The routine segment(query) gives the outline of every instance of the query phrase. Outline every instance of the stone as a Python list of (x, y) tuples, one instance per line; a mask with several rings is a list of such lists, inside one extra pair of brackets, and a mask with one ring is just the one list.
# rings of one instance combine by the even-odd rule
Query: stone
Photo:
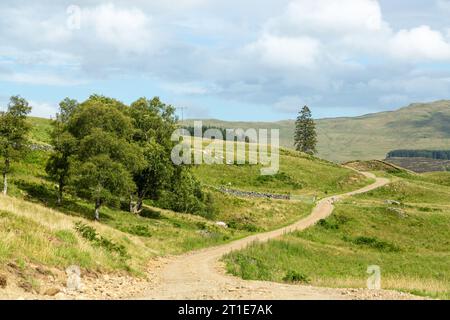
[(6, 288), (7, 284), (7, 280), (6, 276), (2, 275), (0, 275), (0, 288)]
[(51, 296), (55, 296), (62, 291), (59, 290), (61, 289), (55, 288), (47, 288), (49, 289), (45, 290), (44, 295)]
[(228, 228), (228, 225), (226, 223), (222, 221), (219, 221), (215, 223), (216, 226), (224, 228)]

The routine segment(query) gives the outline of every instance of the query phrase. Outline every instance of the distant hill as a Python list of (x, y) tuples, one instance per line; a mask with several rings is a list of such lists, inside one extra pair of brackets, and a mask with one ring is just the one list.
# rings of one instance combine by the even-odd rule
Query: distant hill
[[(319, 142), (318, 147), (319, 156), (326, 159), (339, 162), (354, 160), (384, 159), (388, 152), (395, 149), (445, 149), (450, 147), (450, 100), (443, 100), (430, 103), (416, 103), (400, 109), (393, 111), (370, 114), (357, 117), (329, 118), (317, 120)], [(274, 122), (231, 122), (216, 120), (203, 120), (203, 124), (225, 128), (280, 128), (280, 145), (292, 148), (293, 142), (294, 120), (289, 120)], [(186, 122), (192, 123), (192, 119)]]

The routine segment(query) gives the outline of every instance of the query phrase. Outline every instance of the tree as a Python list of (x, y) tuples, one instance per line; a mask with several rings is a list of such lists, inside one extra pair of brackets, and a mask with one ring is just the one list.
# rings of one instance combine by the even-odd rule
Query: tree
[(299, 113), (295, 125), (295, 133), (294, 140), (295, 146), (297, 151), (306, 152), (304, 153), (312, 154), (316, 153), (317, 136), (315, 127), (315, 123), (312, 118), (310, 109), (306, 106), (304, 106)]
[(67, 98), (59, 103), (59, 111), (56, 116), (56, 119), (52, 122), (53, 130), (51, 134), (53, 150), (47, 162), (46, 169), (47, 174), (55, 181), (58, 183), (58, 196), (57, 200), (58, 204), (61, 204), (63, 197), (63, 193), (65, 188), (68, 183), (70, 164), (70, 158), (74, 153), (77, 147), (76, 140), (67, 130), (67, 123), (79, 104), (76, 100)]
[(7, 111), (0, 114), (0, 155), (4, 160), (2, 169), (3, 177), (3, 194), (7, 195), (8, 185), (7, 176), (10, 170), (11, 161), (19, 157), (25, 149), (27, 139), (27, 135), (30, 129), (30, 125), (26, 122), (26, 116), (30, 113), (32, 108), (30, 107), (28, 102), (23, 98), (19, 96), (12, 96), (8, 105)]
[(77, 150), (70, 160), (70, 182), (79, 195), (95, 202), (95, 219), (98, 220), (101, 206), (118, 198), (126, 197), (137, 189), (133, 180), (133, 173), (141, 170), (144, 165), (144, 159), (141, 148), (133, 141), (134, 128), (131, 119), (126, 112), (126, 106), (116, 100), (100, 96), (91, 96), (88, 100), (82, 103), (75, 111), (69, 119), (67, 125), (68, 132), (77, 140)]
[(133, 204), (133, 195), (130, 196), (130, 211), (134, 213), (139, 213), (142, 209), (143, 202), (144, 198), (157, 199), (160, 195), (161, 191), (166, 187), (173, 173), (173, 164), (170, 159), (170, 153), (174, 143), (169, 139), (176, 128), (175, 108), (169, 105), (163, 104), (157, 96), (151, 100), (145, 98), (141, 98), (131, 104), (130, 109), (130, 113), (135, 128), (134, 141), (142, 148), (145, 159), (145, 165), (142, 169), (134, 174), (134, 180), (137, 188), (136, 193), (137, 198), (135, 204)]

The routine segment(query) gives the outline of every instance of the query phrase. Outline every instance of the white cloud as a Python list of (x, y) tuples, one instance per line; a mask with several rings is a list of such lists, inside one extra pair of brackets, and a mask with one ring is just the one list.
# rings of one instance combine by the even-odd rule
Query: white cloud
[(302, 67), (309, 68), (313, 67), (320, 51), (320, 44), (318, 40), (307, 37), (298, 37), (294, 38), (286, 37), (279, 37), (266, 34), (261, 37), (258, 41), (249, 45), (246, 49), (247, 52), (260, 55), (261, 62), (270, 66), (288, 68)]
[(408, 30), (401, 30), (394, 35), (390, 40), (389, 45), (391, 54), (395, 57), (412, 59), (415, 60), (450, 60), (450, 43), (446, 41), (446, 40), (440, 32), (433, 30), (428, 26), (422, 26)]
[(156, 34), (155, 36), (152, 31), (151, 17), (147, 16), (143, 11), (136, 8), (119, 8), (110, 3), (82, 10), (80, 32), (88, 32), (92, 27), (97, 40), (114, 47), (121, 52), (129, 52), (142, 53), (155, 47)]
[(382, 18), (381, 10), (378, 2), (374, 0), (317, 0), (313, 1), (307, 0), (297, 0), (291, 2), (288, 6), (284, 15), (281, 17), (272, 21), (272, 24), (282, 24), (286, 23), (297, 29), (297, 32), (321, 33), (322, 32), (333, 33), (357, 33), (363, 31), (378, 31), (382, 29), (385, 23)]

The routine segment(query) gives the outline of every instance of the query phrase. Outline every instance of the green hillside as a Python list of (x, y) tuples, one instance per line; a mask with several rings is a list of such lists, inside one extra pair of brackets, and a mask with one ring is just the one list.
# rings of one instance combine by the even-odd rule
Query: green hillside
[[(57, 188), (45, 173), (45, 165), (50, 153), (44, 148), (31, 148), (21, 160), (12, 163), (8, 196), (0, 195), (0, 273), (7, 278), (8, 282), (26, 286), (30, 291), (42, 293), (48, 286), (54, 286), (36, 272), (36, 266), (45, 270), (57, 268), (62, 275), (66, 266), (78, 264), (83, 270), (104, 273), (119, 272), (134, 275), (144, 275), (149, 260), (155, 257), (181, 253), (191, 250), (223, 243), (255, 233), (280, 227), (291, 223), (309, 214), (313, 204), (309, 202), (240, 197), (219, 192), (218, 188), (225, 185), (240, 190), (254, 190), (258, 191), (322, 197), (327, 194), (356, 189), (370, 182), (356, 172), (329, 162), (288, 150), (282, 151), (280, 162), (280, 174), (266, 180), (260, 178), (259, 166), (247, 165), (203, 165), (193, 168), (194, 174), (203, 185), (203, 189), (211, 194), (211, 211), (209, 216), (186, 214), (157, 208), (155, 203), (147, 200), (145, 209), (140, 216), (132, 214), (119, 204), (102, 208), (100, 222), (93, 222), (93, 204), (68, 190), (61, 206), (57, 202)], [(48, 144), (51, 127), (49, 120), (29, 117), (32, 128), (29, 137), (31, 144)], [(217, 226), (216, 221), (224, 221), (229, 227), (225, 229)], [(21, 268), (18, 277), (10, 266)]]
[[(357, 117), (333, 118), (317, 120), (318, 134), (318, 156), (328, 160), (342, 162), (357, 159), (363, 160), (376, 159), (383, 159), (390, 150), (397, 149), (444, 149), (450, 147), (450, 100), (443, 100), (430, 103), (418, 104), (413, 104), (395, 111), (376, 113)], [(227, 128), (273, 128), (280, 129), (280, 145), (292, 148), (293, 140), (294, 121), (290, 120), (275, 122), (229, 122), (217, 120), (203, 120), (204, 124)]]
[(225, 259), (229, 272), (245, 279), (265, 280), (309, 284), (317, 286), (361, 288), (366, 287), (368, 265), (376, 265), (380, 267), (382, 288), (400, 290), (433, 297), (448, 299), (450, 295), (450, 257), (448, 231), (450, 227), (450, 193), (449, 182), (450, 174), (445, 172), (419, 175), (400, 171), (388, 170), (392, 173), (377, 172), (378, 175), (389, 176), (393, 182), (379, 189), (338, 202), (334, 213), (327, 220), (322, 220), (315, 226), (306, 230), (286, 235), (279, 239), (262, 244), (256, 243), (244, 250), (229, 254)]

